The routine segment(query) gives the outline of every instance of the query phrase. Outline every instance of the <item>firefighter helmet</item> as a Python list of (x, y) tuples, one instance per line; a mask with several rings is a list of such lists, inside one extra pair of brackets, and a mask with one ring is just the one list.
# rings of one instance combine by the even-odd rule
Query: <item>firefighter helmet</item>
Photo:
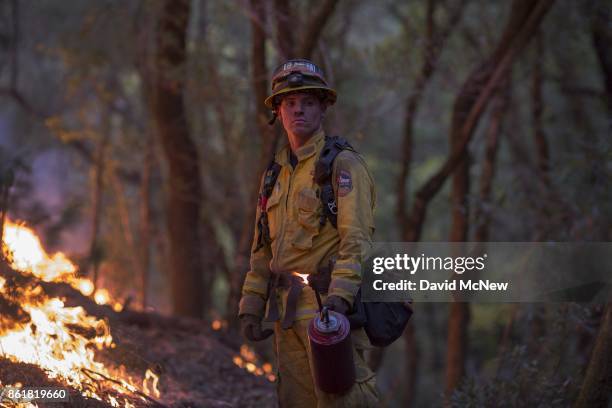
[(320, 90), (329, 104), (335, 103), (337, 96), (336, 91), (327, 85), (322, 69), (310, 61), (305, 59), (292, 59), (278, 66), (275, 70), (272, 77), (272, 94), (266, 98), (264, 103), (268, 108), (273, 109), (278, 105), (280, 99), (278, 96), (291, 92), (303, 90)]

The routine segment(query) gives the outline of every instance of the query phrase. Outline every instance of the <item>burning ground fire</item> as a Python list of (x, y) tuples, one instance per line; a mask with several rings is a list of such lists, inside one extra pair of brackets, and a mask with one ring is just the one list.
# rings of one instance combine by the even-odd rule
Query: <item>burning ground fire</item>
[[(100, 386), (115, 390), (118, 394), (137, 396), (144, 401), (152, 397), (159, 397), (158, 378), (150, 369), (146, 371), (142, 384), (137, 385), (136, 381), (121, 370), (113, 369), (96, 360), (95, 351), (116, 347), (107, 322), (88, 315), (82, 307), (66, 307), (62, 299), (49, 297), (38, 284), (13, 285), (0, 275), (0, 299), (18, 310), (22, 318), (17, 319), (13, 316), (0, 315), (0, 353), (13, 362), (35, 364), (42, 368), (50, 379), (57, 379), (78, 390), (84, 396), (104, 401), (115, 407), (134, 407), (125, 397), (122, 402), (111, 395), (101, 396)], [(115, 310), (121, 310), (121, 304), (112, 301), (107, 291), (100, 290), (93, 293), (94, 286), (91, 281), (76, 276), (76, 267), (63, 253), (57, 253), (50, 257), (45, 251), (35, 233), (26, 227), (6, 221), (4, 228), (2, 250), (12, 268), (26, 275), (32, 275), (46, 282), (66, 282), (86, 296), (93, 295), (97, 304), (111, 304)]]
[(265, 363), (259, 366), (257, 357), (254, 351), (250, 347), (246, 345), (242, 345), (240, 351), (240, 356), (234, 356), (233, 360), (234, 364), (241, 368), (245, 369), (250, 373), (254, 375), (259, 376), (265, 375), (269, 381), (274, 382), (276, 378), (272, 371), (272, 365), (269, 363)]
[(112, 305), (113, 309), (118, 312), (122, 310), (122, 306), (119, 302), (112, 300), (108, 291), (102, 288), (95, 291), (93, 281), (76, 276), (77, 268), (63, 253), (59, 252), (50, 257), (42, 247), (40, 240), (32, 230), (24, 226), (7, 221), (4, 227), (3, 239), (4, 243), (3, 250), (6, 254), (10, 253), (11, 267), (19, 271), (29, 273), (46, 282), (63, 282), (69, 284), (86, 296), (92, 295), (97, 304), (103, 305), (107, 304)]
[[(276, 378), (272, 371), (272, 365), (269, 363), (260, 363), (255, 352), (247, 345), (243, 344), (240, 349), (240, 354), (233, 357), (233, 363), (240, 368), (244, 369), (251, 374), (257, 376), (265, 376), (270, 382), (274, 382)], [(211, 324), (211, 328), (216, 331), (227, 328), (227, 321), (216, 319)]]

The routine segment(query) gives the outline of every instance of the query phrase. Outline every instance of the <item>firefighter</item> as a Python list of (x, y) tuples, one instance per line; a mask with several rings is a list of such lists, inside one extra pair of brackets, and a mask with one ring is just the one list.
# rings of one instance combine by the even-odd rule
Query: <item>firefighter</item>
[[(280, 407), (368, 407), (376, 405), (378, 398), (375, 386), (375, 376), (364, 361), (363, 350), (371, 347), (362, 328), (351, 331), (357, 382), (343, 395), (327, 394), (317, 389), (312, 379), (310, 345), (307, 334), (308, 324), (318, 310), (314, 288), (318, 289), (326, 306), (344, 315), (350, 311), (361, 282), (361, 260), (370, 248), (374, 225), (375, 190), (372, 178), (363, 159), (348, 144), (338, 153), (332, 164), (330, 198), (333, 205), (323, 206), (324, 189), (314, 180), (315, 165), (320, 158), (327, 139), (322, 124), (327, 107), (336, 102), (336, 91), (329, 86), (320, 68), (308, 60), (288, 60), (277, 68), (272, 77), (272, 93), (264, 102), (280, 120), (286, 132), (288, 143), (277, 152), (272, 165), (262, 178), (250, 264), (243, 286), (239, 310), (242, 333), (249, 341), (260, 341), (275, 333), (275, 351), (278, 363), (278, 394)], [(262, 329), (263, 318), (274, 323), (274, 330)], [(312, 284), (305, 286), (304, 277)]]

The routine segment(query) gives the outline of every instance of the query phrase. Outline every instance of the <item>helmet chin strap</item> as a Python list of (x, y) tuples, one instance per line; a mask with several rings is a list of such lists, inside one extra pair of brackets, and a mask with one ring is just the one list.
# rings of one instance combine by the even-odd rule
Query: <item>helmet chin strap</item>
[(275, 122), (278, 116), (276, 111), (273, 111), (272, 115), (273, 115), (271, 119), (268, 121), (268, 125), (272, 126)]

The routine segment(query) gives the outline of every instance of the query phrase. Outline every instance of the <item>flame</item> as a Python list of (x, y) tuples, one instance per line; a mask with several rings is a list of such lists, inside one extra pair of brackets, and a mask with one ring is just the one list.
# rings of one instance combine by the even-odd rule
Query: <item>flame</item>
[(80, 279), (78, 282), (78, 289), (82, 294), (86, 296), (90, 296), (94, 291), (94, 286), (92, 282), (90, 280), (86, 279)]
[(260, 366), (259, 365), (257, 357), (254, 351), (247, 345), (243, 344), (240, 349), (240, 355), (233, 356), (233, 361), (235, 365), (241, 368), (245, 369), (250, 373), (257, 376), (261, 376), (266, 375), (266, 377), (270, 382), (274, 382), (276, 378), (271, 372), (272, 370), (272, 365), (266, 362)]
[(13, 223), (7, 220), (4, 225), (3, 242), (3, 251), (11, 261), (11, 267), (20, 271), (27, 271), (45, 282), (58, 281), (66, 281), (76, 273), (76, 266), (70, 262), (63, 253), (59, 252), (49, 257), (42, 247), (40, 241), (34, 232), (30, 229), (24, 226)]
[(109, 396), (109, 403), (110, 403), (112, 407), (120, 407), (118, 400), (112, 396)]
[(234, 364), (241, 368), (243, 368), (244, 367), (244, 363), (242, 358), (239, 356), (234, 356), (233, 359)]
[[(2, 251), (9, 261), (12, 268), (19, 271), (29, 273), (46, 282), (66, 282), (86, 296), (91, 296), (94, 292), (94, 285), (91, 280), (76, 276), (77, 268), (61, 251), (49, 256), (43, 248), (40, 240), (33, 230), (25, 226), (6, 220), (4, 227)], [(113, 307), (117, 312), (117, 302), (113, 300), (106, 289), (99, 289), (94, 295), (94, 299), (99, 305), (107, 304), (113, 301)]]
[[(122, 394), (135, 393), (139, 391), (135, 381), (120, 370), (109, 367), (96, 360), (95, 351), (116, 347), (107, 322), (88, 315), (82, 307), (66, 307), (61, 299), (47, 296), (39, 284), (21, 284), (10, 287), (6, 279), (0, 275), (0, 295), (9, 303), (29, 316), (29, 321), (10, 321), (10, 316), (0, 314), (0, 346), (3, 356), (15, 362), (36, 364), (44, 370), (50, 379), (60, 379), (70, 386), (80, 391), (83, 396), (103, 400), (97, 393), (101, 384)], [(2, 250), (13, 269), (32, 275), (45, 282), (66, 282), (85, 295), (92, 295), (94, 287), (91, 281), (77, 277), (75, 265), (61, 252), (48, 256), (32, 229), (6, 221), (3, 235)], [(159, 397), (158, 383), (159, 377), (147, 369), (142, 386), (145, 394)], [(100, 305), (112, 302), (109, 293), (103, 288), (94, 293), (94, 300)], [(107, 395), (106, 401), (112, 406), (122, 406), (115, 396)], [(134, 407), (125, 397), (123, 407)], [(121, 304), (115, 303), (112, 308), (121, 308)]]
[[(146, 369), (145, 378), (143, 381), (143, 388), (144, 392), (148, 395), (153, 395), (159, 398), (160, 396), (160, 392), (158, 386), (159, 377), (153, 373), (150, 369)], [(151, 382), (151, 386), (149, 389), (148, 383)]]
[(221, 329), (223, 325), (222, 321), (218, 320), (214, 320), (211, 324), (212, 329), (216, 331), (220, 330)]
[(97, 289), (94, 294), (95, 286), (91, 280), (76, 276), (77, 268), (61, 251), (50, 257), (43, 248), (39, 239), (32, 229), (7, 220), (5, 224), (2, 251), (11, 263), (11, 267), (16, 270), (29, 273), (46, 282), (64, 282), (69, 284), (84, 295), (89, 296), (93, 295), (95, 302), (100, 305), (110, 304), (115, 312), (123, 311), (123, 305), (111, 297), (110, 293), (105, 289)]
[(308, 285), (308, 274), (302, 274), (295, 272), (293, 272), (293, 275), (296, 276), (300, 277), (305, 285)]
[(105, 289), (99, 289), (95, 292), (94, 297), (94, 299), (97, 304), (102, 305), (107, 304), (110, 298), (110, 296), (107, 290)]

